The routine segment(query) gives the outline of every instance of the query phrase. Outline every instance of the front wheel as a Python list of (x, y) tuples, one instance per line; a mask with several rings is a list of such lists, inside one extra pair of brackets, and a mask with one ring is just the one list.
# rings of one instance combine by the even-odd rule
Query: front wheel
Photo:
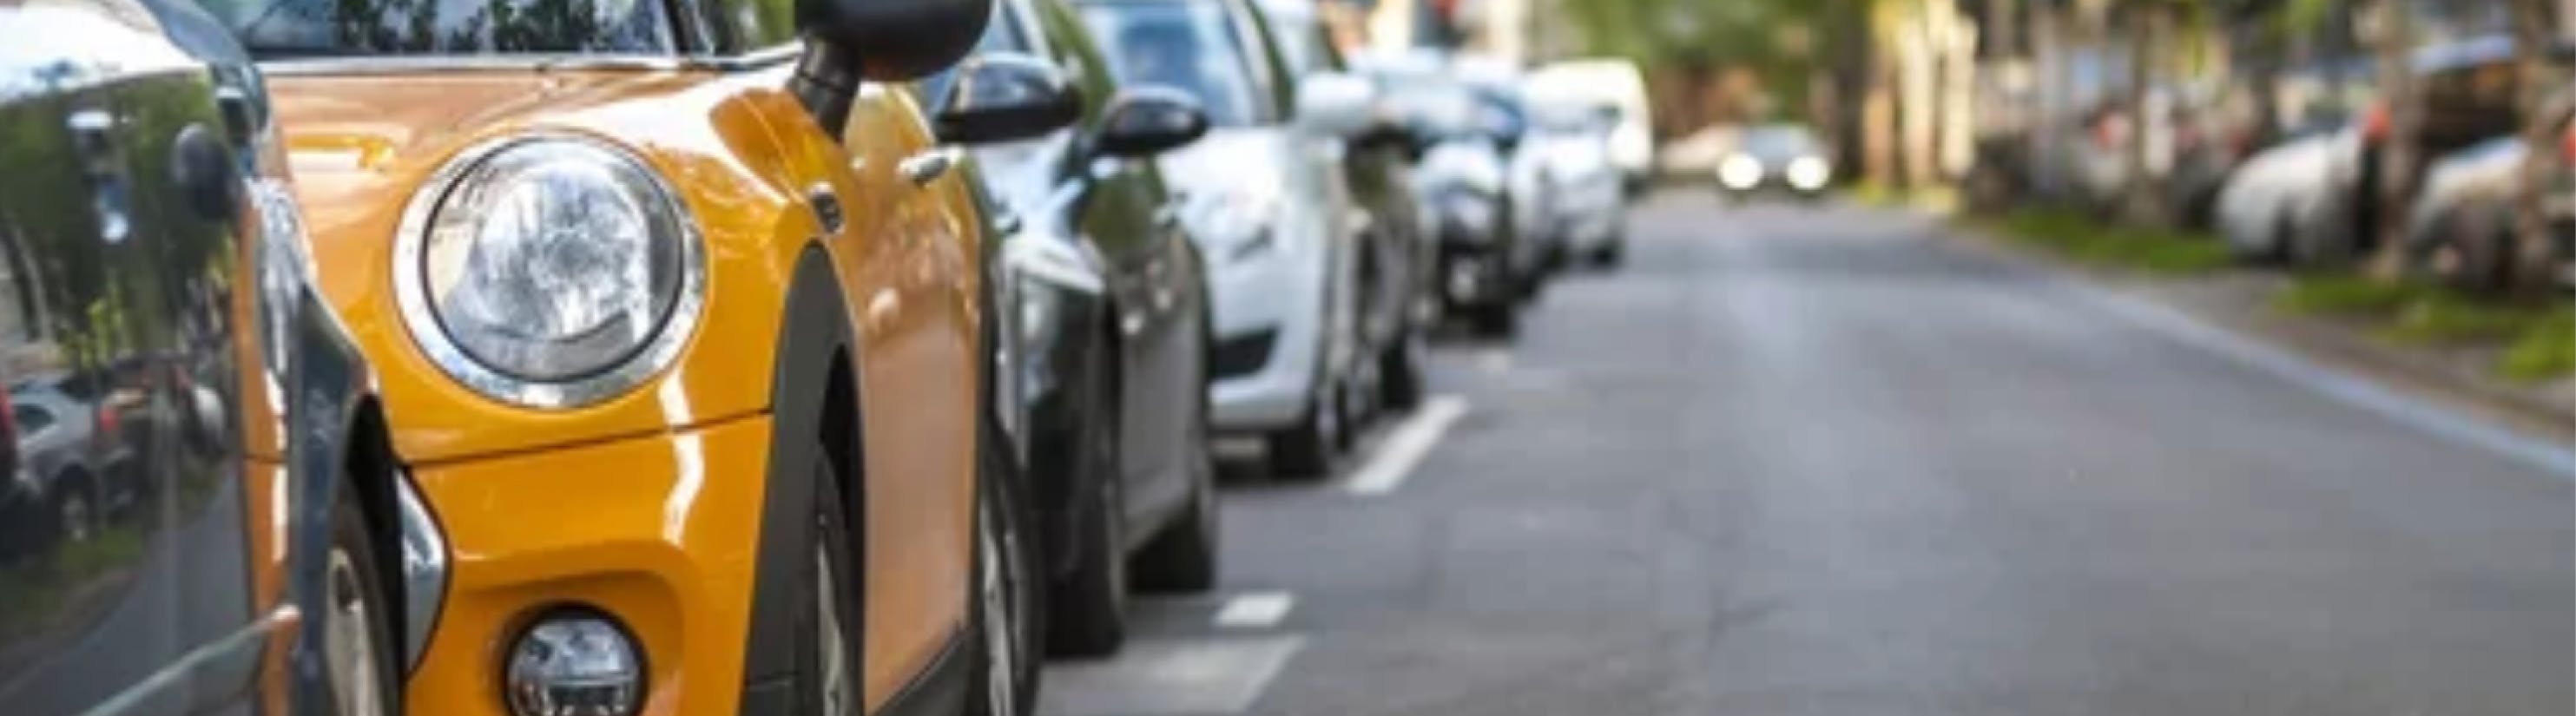
[(1519, 317), (1517, 307), (1508, 301), (1496, 301), (1491, 303), (1474, 306), (1468, 310), (1468, 318), (1472, 329), (1480, 337), (1489, 339), (1508, 340), (1516, 337), (1519, 331)]
[(1337, 392), (1328, 388), (1311, 400), (1298, 425), (1272, 433), (1266, 439), (1267, 454), (1272, 472), (1277, 476), (1304, 479), (1321, 479), (1329, 475), (1341, 438), (1340, 411), (1332, 398)]
[(996, 460), (986, 447), (986, 467), (979, 481), (975, 535), (976, 543), (973, 616), (979, 651), (975, 664), (975, 686), (967, 713), (973, 716), (1019, 716), (1033, 708), (1037, 675), (1035, 653), (1037, 608), (1033, 588), (1034, 573), (1026, 551), (1025, 505), (1019, 501), (1007, 473), (996, 470)]
[(1381, 356), (1380, 400), (1389, 410), (1406, 411), (1418, 407), (1423, 397), (1425, 379), (1418, 355), (1417, 340), (1409, 335), (1396, 340)]
[(331, 540), (324, 585), (327, 614), (322, 622), (325, 671), (338, 713), (348, 716), (378, 716), (397, 712), (396, 699), (399, 692), (392, 632), (393, 607), (385, 595), (383, 576), (364, 518), (349, 487), (342, 484), (331, 510)]

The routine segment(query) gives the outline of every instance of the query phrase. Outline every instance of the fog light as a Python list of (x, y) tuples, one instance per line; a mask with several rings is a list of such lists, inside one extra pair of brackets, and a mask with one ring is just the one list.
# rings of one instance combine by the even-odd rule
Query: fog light
[(506, 695), (515, 716), (630, 716), (638, 711), (643, 693), (643, 663), (640, 648), (622, 627), (602, 614), (568, 609), (537, 620), (510, 647), (506, 677)]

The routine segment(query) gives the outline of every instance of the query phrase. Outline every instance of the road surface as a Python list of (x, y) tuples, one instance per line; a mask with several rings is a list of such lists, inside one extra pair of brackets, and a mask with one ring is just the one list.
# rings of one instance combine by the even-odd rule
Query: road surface
[(1550, 288), (1515, 345), (1448, 343), (1437, 353), (1435, 415), (1396, 423), (1329, 482), (1282, 482), (1237, 465), (1225, 500), (1225, 585), (1211, 596), (1146, 601), (1130, 651), (1115, 660), (1051, 665), (1040, 716), (1716, 716), (2383, 714), (2563, 716), (2576, 711), (2576, 485), (2564, 444), (2497, 433), (2110, 294), (1963, 249), (1915, 219), (1826, 207), (1728, 207), (1670, 194), (1637, 210), (1628, 267), (1572, 276)]

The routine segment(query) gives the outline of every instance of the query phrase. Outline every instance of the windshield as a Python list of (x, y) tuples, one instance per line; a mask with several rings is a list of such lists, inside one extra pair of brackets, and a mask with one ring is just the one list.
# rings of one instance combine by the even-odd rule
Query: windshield
[(1751, 129), (1744, 135), (1741, 145), (1745, 153), (1764, 160), (1783, 160), (1820, 154), (1820, 146), (1811, 133), (1803, 127), (1788, 125), (1774, 125)]
[(1084, 18), (1104, 44), (1113, 72), (1124, 85), (1160, 84), (1190, 92), (1203, 103), (1212, 125), (1237, 126), (1261, 123), (1265, 114), (1251, 76), (1248, 54), (1231, 28), (1222, 7), (1214, 2), (1181, 2), (1116, 2), (1092, 4), (1083, 9)]
[(223, 22), (255, 56), (265, 59), (350, 56), (448, 54), (559, 54), (669, 52), (673, 46), (666, 11), (656, 0), (197, 0), (205, 9)]

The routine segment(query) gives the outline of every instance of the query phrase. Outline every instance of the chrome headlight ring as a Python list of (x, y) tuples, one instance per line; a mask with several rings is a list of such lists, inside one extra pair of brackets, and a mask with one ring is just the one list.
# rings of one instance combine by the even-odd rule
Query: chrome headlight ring
[[(536, 132), (495, 139), (466, 149), (433, 174), (406, 206), (395, 236), (392, 273), (398, 307), (415, 345), (446, 375), (483, 396), (510, 404), (543, 409), (570, 409), (595, 404), (624, 393), (669, 367), (700, 321), (705, 299), (704, 245), (695, 221), (668, 181), (630, 150), (587, 136), (565, 132)], [(587, 325), (586, 334), (563, 339), (477, 336), (486, 346), (515, 339), (528, 344), (507, 346), (524, 365), (506, 367), (460, 338), (442, 299), (463, 303), (462, 293), (484, 289), (488, 284), (460, 285), (487, 279), (458, 264), (476, 262), (487, 238), (490, 204), (508, 202), (519, 219), (579, 219), (574, 228), (521, 221), (505, 229), (540, 232), (540, 237), (517, 236), (519, 257), (531, 262), (565, 262), (566, 244), (590, 241), (595, 245), (569, 247), (593, 252), (571, 258), (626, 264), (627, 273), (585, 276), (634, 292), (650, 307), (642, 323)], [(546, 353), (547, 342), (588, 341), (619, 326), (639, 335), (604, 352), (614, 355), (582, 361)], [(603, 252), (592, 235), (618, 229), (630, 248), (665, 253), (667, 281), (656, 279), (649, 265), (639, 287), (632, 264), (656, 259)], [(544, 274), (533, 285), (584, 291), (595, 309), (601, 297), (588, 282)], [(607, 184), (579, 186), (570, 198), (519, 185), (550, 181), (553, 190), (575, 180), (607, 179)], [(598, 216), (601, 200), (612, 210), (630, 210), (629, 216)], [(438, 240), (463, 242), (441, 255)], [(528, 276), (522, 274), (519, 297), (528, 298)], [(529, 319), (557, 318), (570, 303), (554, 302), (558, 314)], [(449, 285), (436, 286), (433, 272), (443, 272)], [(431, 265), (434, 257), (450, 263), (442, 269)], [(571, 174), (531, 177), (565, 169)]]

